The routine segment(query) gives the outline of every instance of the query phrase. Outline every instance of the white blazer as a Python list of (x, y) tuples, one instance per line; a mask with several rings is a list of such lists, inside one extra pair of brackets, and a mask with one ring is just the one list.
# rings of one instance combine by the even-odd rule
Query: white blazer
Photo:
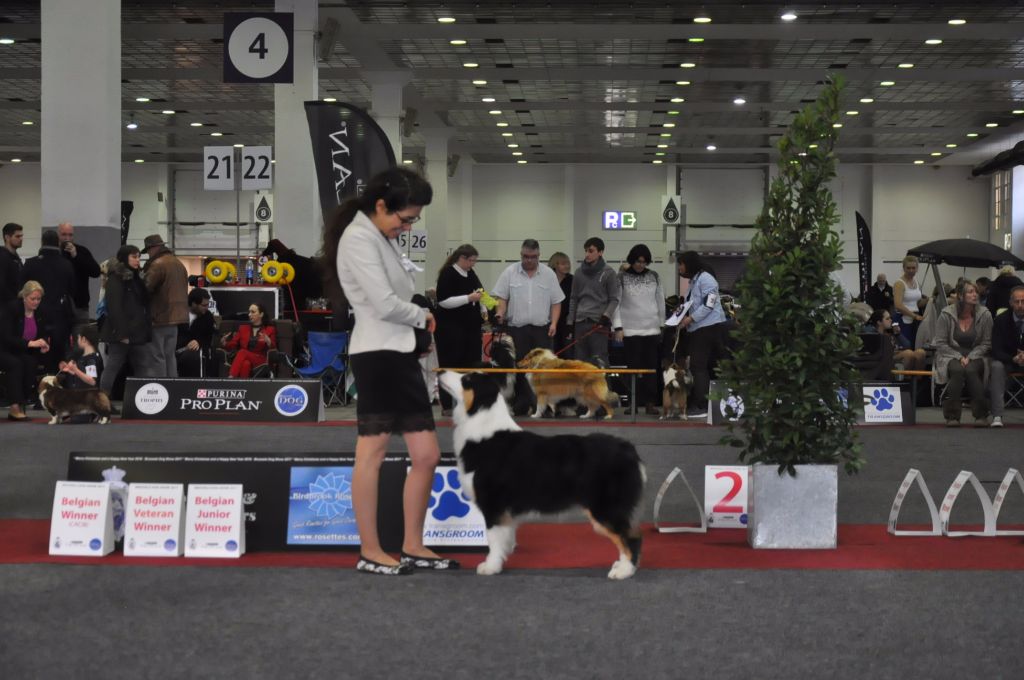
[(338, 245), (337, 258), (338, 276), (347, 299), (355, 315), (355, 324), (349, 350), (350, 354), (384, 350), (391, 350), (405, 353), (412, 352), (416, 346), (413, 328), (426, 328), (426, 310), (411, 302), (415, 287), (413, 265), (398, 248), (396, 241), (387, 239), (363, 211), (357, 211), (356, 216), (345, 230)]

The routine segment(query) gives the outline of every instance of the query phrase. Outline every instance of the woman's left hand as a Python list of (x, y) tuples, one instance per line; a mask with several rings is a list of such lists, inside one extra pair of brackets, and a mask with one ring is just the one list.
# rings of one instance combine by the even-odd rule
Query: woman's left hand
[(436, 329), (436, 321), (433, 315), (430, 311), (426, 311), (426, 328), (429, 333), (434, 333)]

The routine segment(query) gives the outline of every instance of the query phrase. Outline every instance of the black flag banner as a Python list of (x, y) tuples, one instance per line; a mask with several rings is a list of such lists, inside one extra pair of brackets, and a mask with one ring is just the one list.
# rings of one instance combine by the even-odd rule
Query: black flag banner
[(372, 176), (395, 165), (395, 154), (385, 133), (366, 111), (348, 104), (308, 101), (304, 103), (310, 132), (322, 210), (325, 222), (332, 211), (346, 199), (360, 194)]
[(120, 232), (121, 245), (126, 245), (129, 233), (130, 225), (130, 218), (134, 208), (134, 202), (121, 200), (121, 227)]
[(860, 213), (856, 212), (857, 239), (859, 270), (860, 294), (864, 296), (872, 284), (871, 261), (872, 254), (871, 245), (871, 234), (867, 223)]

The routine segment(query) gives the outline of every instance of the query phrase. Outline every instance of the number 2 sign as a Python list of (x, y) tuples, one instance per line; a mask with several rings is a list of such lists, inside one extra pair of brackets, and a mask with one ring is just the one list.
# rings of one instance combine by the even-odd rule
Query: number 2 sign
[(745, 466), (705, 466), (705, 511), (710, 527), (725, 528), (743, 528), (747, 527), (748, 479), (749, 468)]

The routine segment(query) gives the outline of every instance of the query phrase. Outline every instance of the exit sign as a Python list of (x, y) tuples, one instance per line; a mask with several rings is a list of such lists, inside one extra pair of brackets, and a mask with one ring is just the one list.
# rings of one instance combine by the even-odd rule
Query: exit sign
[(603, 229), (608, 230), (636, 230), (637, 218), (635, 211), (605, 211), (603, 214)]

